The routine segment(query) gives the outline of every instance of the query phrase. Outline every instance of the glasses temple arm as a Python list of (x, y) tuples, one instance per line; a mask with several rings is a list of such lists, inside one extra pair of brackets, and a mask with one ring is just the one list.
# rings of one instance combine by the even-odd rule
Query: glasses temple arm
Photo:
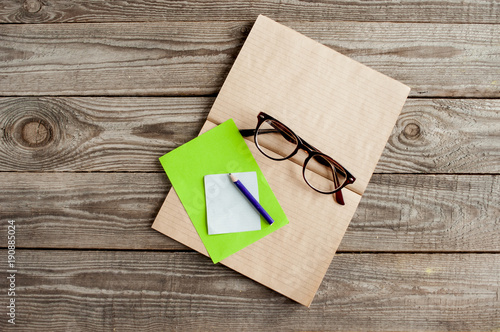
[(247, 137), (255, 135), (255, 133), (256, 129), (240, 129), (239, 131), (240, 133), (243, 137)]
[[(342, 192), (341, 193), (341, 189), (338, 190), (338, 191), (333, 194), (335, 199), (337, 203), (341, 205), (345, 205)], [(339, 186), (339, 180), (337, 176), (337, 173), (334, 166), (333, 171), (334, 169), (334, 174), (333, 179), (336, 187)]]
[[(285, 132), (281, 130), (277, 129), (259, 129), (259, 134), (275, 133), (279, 133), (288, 141), (292, 143), (295, 143), (296, 141), (293, 137), (289, 135)], [(254, 136), (256, 131), (256, 129), (242, 129), (238, 131), (240, 132), (240, 134), (244, 137)]]

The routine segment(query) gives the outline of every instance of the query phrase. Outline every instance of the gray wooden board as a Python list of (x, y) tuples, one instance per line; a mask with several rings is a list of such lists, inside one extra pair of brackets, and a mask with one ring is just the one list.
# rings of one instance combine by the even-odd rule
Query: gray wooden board
[[(228, 330), (270, 331), (283, 330), (408, 330), (412, 331), (439, 330), (496, 330), (500, 324), (499, 290), (500, 286), (500, 255), (490, 254), (350, 254), (336, 255), (310, 308), (306, 308), (223, 266), (212, 264), (209, 259), (196, 253), (140, 251), (110, 251), (18, 250), (17, 255), (18, 266), (16, 304), (18, 311), (16, 327), (23, 331), (44, 330), (136, 330), (147, 331), (170, 330)], [(0, 319), (0, 328), (7, 329), (7, 319)], [(6, 260), (0, 260), (1, 270), (6, 271)], [(6, 251), (2, 250), (1, 255), (5, 258)]]
[[(0, 171), (106, 171), (163, 172), (157, 158), (197, 136), (214, 100), (208, 97), (95, 98), (85, 97), (18, 97), (14, 98), (0, 98)], [(376, 173), (499, 173), (500, 166), (500, 101), (495, 99), (410, 99), (406, 103), (390, 137), (376, 169)], [(311, 142), (315, 138), (305, 138)]]
[(68, 0), (49, 1), (39, 0), (3, 0), (0, 9), (0, 23), (59, 23), (90, 22), (185, 21), (212, 21), (254, 20), (260, 13), (278, 20), (323, 21), (328, 20), (369, 21), (415, 22), (453, 23), (499, 23), (500, 7), (498, 1), (493, 0), (485, 1), (470, 0), (462, 1), (447, 0), (435, 1), (426, 1), (404, 0), (396, 1), (386, 0), (373, 2), (367, 1), (333, 0), (308, 1), (278, 0), (261, 0), (257, 1), (231, 0), (204, 1), (188, 0), (165, 1), (157, 0), (129, 0), (125, 2), (108, 1)]
[[(6, 220), (16, 219), (16, 278), (17, 330), (48, 330), (352, 330), (498, 330), (500, 326), (499, 286), (500, 162), (500, 38), (500, 3), (495, 0), (370, 1), (324, 0), (305, 1), (243, 0), (196, 1), (4, 0), (0, 6), (0, 96), (0, 147), (0, 233), (7, 234)], [(211, 264), (210, 260), (149, 228), (170, 186), (156, 158), (196, 137), (221, 86), (258, 14), (266, 15), (338, 51), (411, 86), (412, 92), (399, 118), (358, 209), (310, 309), (305, 308), (223, 266)], [(7, 251), (1, 251), (0, 270), (7, 271)], [(7, 236), (0, 236), (0, 247), (7, 248)], [(0, 319), (0, 330), (7, 330), (7, 319)], [(73, 23), (69, 24), (12, 24), (8, 23)]]
[[(186, 250), (183, 246), (150, 228), (170, 186), (166, 176), (159, 173), (4, 173), (0, 178), (0, 201), (2, 205), (0, 220), (15, 219), (17, 224), (17, 246), (21, 248), (140, 249)], [(500, 219), (500, 179), (498, 175), (429, 175), (379, 174), (374, 175), (341, 244), (339, 251), (365, 252), (389, 251), (440, 252), (500, 252), (498, 226)], [(0, 229), (6, 234), (8, 224), (2, 223)], [(7, 237), (1, 237), (0, 244), (6, 246)]]
[[(0, 59), (0, 95), (8, 96), (23, 95), (204, 95), (218, 92), (252, 25), (247, 21), (215, 22), (201, 22), (69, 24), (19, 25), (3, 24), (0, 33), (2, 52)], [(309, 22), (285, 21), (284, 24), (352, 58), (400, 81), (412, 87), (410, 96), (458, 97), (500, 97), (500, 65), (498, 26), (493, 24), (453, 24), (319, 21)]]

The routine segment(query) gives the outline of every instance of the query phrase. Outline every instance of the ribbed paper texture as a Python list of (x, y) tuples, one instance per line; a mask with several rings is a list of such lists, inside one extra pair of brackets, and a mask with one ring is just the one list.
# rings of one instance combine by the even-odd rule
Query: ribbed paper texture
[[(289, 220), (290, 224), (225, 259), (221, 263), (306, 306), (310, 305), (349, 224), (378, 161), (410, 90), (407, 86), (367, 67), (291, 29), (261, 15), (257, 19), (210, 112), (201, 133), (232, 117), (239, 129), (255, 128), (259, 111), (263, 111), (282, 121), (297, 134), (323, 152), (333, 157), (356, 177), (356, 182), (343, 190), (345, 205), (341, 206), (334, 201), (333, 196), (320, 194), (309, 188), (302, 178), (302, 165), (305, 155), (300, 154), (292, 160), (278, 162), (267, 158), (258, 151), (250, 137), (247, 141), (248, 145)], [(153, 225), (154, 229), (206, 255), (204, 247), (174, 190), (171, 189)]]

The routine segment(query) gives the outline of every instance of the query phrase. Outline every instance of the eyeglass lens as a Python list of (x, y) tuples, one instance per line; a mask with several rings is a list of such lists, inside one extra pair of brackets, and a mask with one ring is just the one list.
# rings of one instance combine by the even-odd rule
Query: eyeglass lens
[[(256, 131), (255, 140), (257, 146), (262, 153), (268, 157), (275, 160), (284, 160), (291, 156), (296, 150), (299, 143), (297, 136), (286, 127), (276, 120), (267, 119), (263, 121)], [(346, 180), (346, 175), (343, 170), (336, 167), (334, 162), (327, 156), (320, 154), (307, 159), (303, 172), (305, 180), (310, 186), (319, 191), (327, 193), (335, 190), (342, 186)]]
[(338, 168), (330, 161), (328, 157), (321, 155), (313, 155), (313, 157), (309, 158), (304, 166), (304, 178), (309, 185), (319, 191), (328, 193), (337, 189), (343, 185), (347, 178), (347, 177), (344, 171)]
[(278, 122), (273, 120), (264, 120), (258, 129), (255, 136), (257, 145), (262, 153), (271, 159), (280, 160), (287, 159), (296, 149), (298, 145), (298, 140), (294, 134)]

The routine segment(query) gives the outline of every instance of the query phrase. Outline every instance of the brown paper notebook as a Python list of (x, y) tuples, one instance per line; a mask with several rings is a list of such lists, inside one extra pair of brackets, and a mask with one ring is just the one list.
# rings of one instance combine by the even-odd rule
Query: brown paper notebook
[[(306, 306), (310, 305), (339, 245), (367, 185), (410, 90), (407, 86), (367, 67), (291, 29), (261, 15), (257, 19), (212, 108), (201, 133), (232, 117), (239, 129), (255, 128), (259, 111), (263, 111), (279, 119), (300, 136), (323, 152), (333, 157), (356, 177), (356, 182), (343, 190), (345, 206), (335, 203), (332, 195), (323, 195), (312, 190), (302, 179), (302, 163), (304, 156), (300, 155), (292, 160), (276, 161), (267, 158), (258, 151), (250, 137), (246, 142), (291, 223), (225, 259), (221, 263), (266, 286)], [(172, 188), (163, 204), (152, 227), (162, 233), (206, 255), (206, 251), (178, 197)]]

